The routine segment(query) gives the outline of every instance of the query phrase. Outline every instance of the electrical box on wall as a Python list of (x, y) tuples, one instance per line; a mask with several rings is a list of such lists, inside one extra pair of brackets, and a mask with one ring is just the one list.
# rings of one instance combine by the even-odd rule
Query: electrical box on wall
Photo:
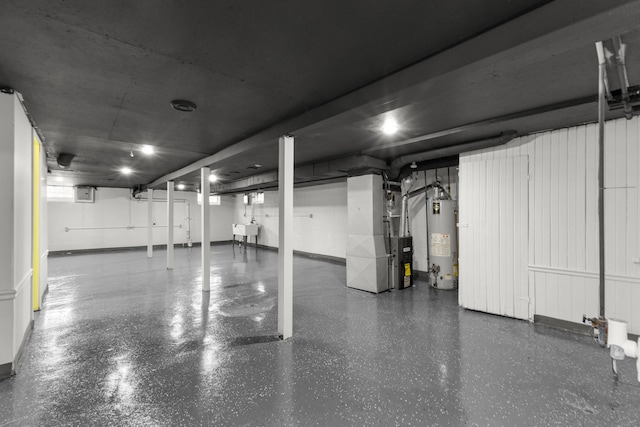
[(75, 191), (74, 198), (75, 202), (82, 203), (94, 203), (95, 199), (95, 187), (79, 186), (75, 187)]

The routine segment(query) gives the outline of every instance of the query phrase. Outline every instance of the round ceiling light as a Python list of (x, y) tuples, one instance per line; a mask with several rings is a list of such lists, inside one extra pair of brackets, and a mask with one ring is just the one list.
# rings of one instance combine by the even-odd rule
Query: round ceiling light
[(384, 122), (381, 128), (382, 132), (388, 135), (392, 135), (396, 133), (398, 130), (398, 124), (396, 120), (392, 117), (388, 117)]
[(178, 111), (185, 112), (192, 112), (196, 110), (198, 106), (194, 103), (190, 101), (184, 100), (172, 100), (170, 103), (171, 107)]

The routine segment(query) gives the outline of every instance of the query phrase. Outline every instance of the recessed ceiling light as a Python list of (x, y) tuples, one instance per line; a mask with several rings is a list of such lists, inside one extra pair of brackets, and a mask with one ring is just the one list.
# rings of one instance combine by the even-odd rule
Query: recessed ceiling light
[(132, 173), (132, 169), (131, 169), (128, 167), (124, 167), (120, 169), (120, 172), (125, 175), (128, 175)]
[(183, 190), (185, 189), (185, 185), (183, 183), (179, 183), (177, 186), (178, 191), (179, 190)]
[(192, 112), (196, 110), (198, 106), (194, 103), (190, 101), (184, 100), (173, 100), (169, 103), (175, 110), (183, 112)]
[(216, 182), (218, 178), (217, 177), (216, 175), (212, 174), (210, 174), (209, 179), (210, 182)]
[(154, 149), (152, 146), (148, 145), (143, 145), (141, 149), (142, 153), (147, 154), (145, 155), (150, 155), (154, 153)]
[(392, 135), (396, 133), (398, 130), (398, 125), (396, 120), (392, 117), (388, 117), (384, 122), (381, 128), (382, 132), (388, 135)]

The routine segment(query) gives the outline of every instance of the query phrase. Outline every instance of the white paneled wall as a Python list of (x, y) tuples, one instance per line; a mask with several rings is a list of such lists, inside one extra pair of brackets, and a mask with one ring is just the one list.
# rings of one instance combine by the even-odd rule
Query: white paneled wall
[(514, 156), (466, 162), (460, 172), (459, 239), (460, 244), (459, 281), (459, 302), (463, 307), (516, 318), (529, 319), (530, 294), (527, 269), (528, 259), (528, 181), (528, 156)]
[[(583, 314), (594, 316), (599, 314), (598, 288), (599, 260), (598, 238), (597, 183), (597, 125), (590, 124), (517, 138), (505, 146), (463, 154), (460, 159), (460, 173), (462, 177), (471, 170), (474, 162), (528, 155), (529, 161), (529, 228), (528, 239), (520, 242), (521, 249), (528, 248), (529, 255), (528, 269), (529, 285), (532, 290), (534, 314), (580, 323)], [(630, 332), (640, 333), (640, 288), (638, 192), (640, 154), (638, 149), (640, 120), (636, 117), (629, 121), (622, 119), (608, 122), (606, 126), (605, 157), (605, 202), (606, 316), (628, 320)], [(508, 181), (499, 180), (484, 187), (487, 196), (507, 190)], [(473, 194), (461, 192), (460, 209), (474, 203)], [(463, 282), (461, 277), (460, 288), (480, 286), (471, 276)], [(461, 250), (461, 256), (481, 256), (468, 246)]]

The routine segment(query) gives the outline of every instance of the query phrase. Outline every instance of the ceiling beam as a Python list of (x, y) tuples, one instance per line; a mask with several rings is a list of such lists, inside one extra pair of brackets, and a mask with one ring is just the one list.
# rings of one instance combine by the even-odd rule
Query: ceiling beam
[(220, 162), (258, 147), (265, 142), (309, 128), (331, 119), (352, 114), (355, 109), (380, 113), (380, 109), (388, 111), (401, 106), (400, 94), (426, 82), (448, 75), (468, 72), (471, 67), (482, 68), (521, 55), (549, 55), (551, 50), (560, 54), (569, 50), (625, 33), (635, 28), (640, 20), (640, 0), (613, 0), (598, 2), (585, 2), (581, 0), (564, 0), (552, 2), (469, 40), (368, 85), (362, 87), (302, 114), (277, 123), (214, 154), (176, 171), (163, 176), (148, 184), (149, 188), (154, 188), (193, 172), (204, 166), (214, 167)]
[(391, 148), (396, 148), (446, 136), (470, 130), (476, 128), (484, 126), (532, 116), (549, 112), (583, 105), (597, 102), (597, 95), (579, 98), (525, 110), (468, 124), (447, 129), (403, 140), (375, 146), (362, 151), (366, 154)]

